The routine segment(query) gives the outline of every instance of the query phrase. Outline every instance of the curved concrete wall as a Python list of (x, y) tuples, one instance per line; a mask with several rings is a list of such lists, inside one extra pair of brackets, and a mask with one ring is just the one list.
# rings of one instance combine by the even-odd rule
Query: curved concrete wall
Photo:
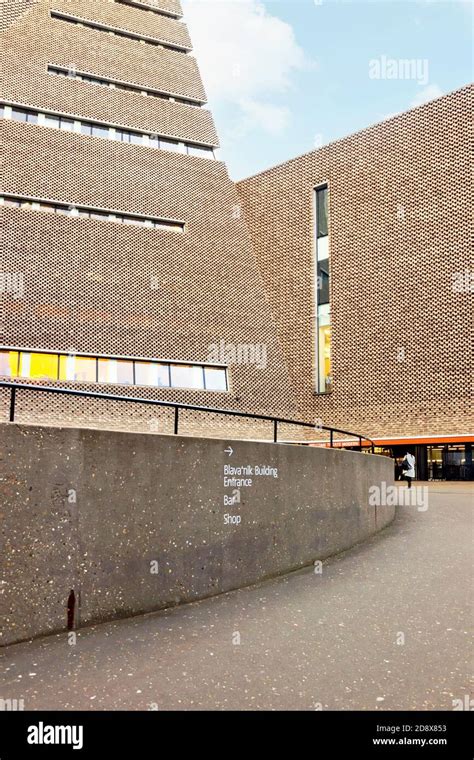
[(2, 528), (2, 644), (67, 629), (67, 603), (72, 589), (76, 597), (74, 626), (151, 611), (223, 592), (295, 569), (344, 550), (385, 526), (394, 517), (394, 508), (369, 506), (369, 486), (393, 482), (393, 463), (387, 458), (354, 452), (267, 443), (216, 440), (79, 429), (2, 424), (1, 428), (0, 493)]

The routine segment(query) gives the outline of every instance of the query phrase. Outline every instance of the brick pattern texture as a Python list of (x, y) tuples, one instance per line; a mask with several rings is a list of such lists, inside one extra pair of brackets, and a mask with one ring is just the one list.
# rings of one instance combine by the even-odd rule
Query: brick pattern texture
[[(142, 129), (191, 141), (202, 142), (217, 146), (218, 141), (211, 113), (206, 109), (143, 96), (139, 93), (108, 89), (97, 85), (61, 78), (47, 73), (48, 64), (74, 68), (100, 77), (117, 79), (140, 86), (158, 89), (178, 95), (205, 100), (205, 94), (195, 58), (191, 55), (154, 47), (87, 28), (83, 28), (49, 17), (49, 5), (71, 13), (77, 3), (53, 1), (37, 3), (2, 35), (2, 95), (5, 99), (99, 120)], [(105, 1), (109, 14), (117, 9), (121, 25), (126, 24), (127, 13), (156, 16), (118, 3), (109, 3), (105, 0), (89, 0), (89, 17), (94, 19), (97, 10)], [(164, 17), (164, 23), (184, 24)]]
[(173, 18), (155, 13), (151, 13), (132, 5), (118, 3), (113, 0), (52, 0), (50, 9), (55, 10), (88, 20), (101, 23), (111, 27), (135, 33), (185, 47), (191, 48), (191, 42), (186, 25), (181, 21)]
[(160, 10), (169, 12), (180, 17), (183, 15), (182, 7), (179, 0), (143, 0), (143, 3), (148, 7), (152, 9)]
[(37, 0), (0, 0), (0, 31), (7, 29), (11, 24), (19, 19), (30, 7)]
[[(473, 204), (469, 154), (473, 88), (469, 86), (427, 104), (242, 181), (237, 185), (255, 254), (278, 326), (279, 334), (304, 418), (356, 430), (374, 437), (473, 433), (473, 329), (472, 286), (473, 264), (470, 245)], [(314, 394), (314, 222), (313, 187), (326, 181), (329, 187), (333, 392), (327, 395)], [(459, 272), (467, 278), (464, 292), (453, 288)]]
[[(25, 297), (2, 294), (1, 344), (42, 349), (140, 356), (188, 361), (206, 361), (213, 342), (266, 344), (268, 366), (263, 370), (252, 364), (230, 366), (230, 393), (62, 383), (69, 387), (264, 413), (298, 417), (293, 389), (234, 186), (221, 162), (61, 131), (37, 125), (0, 120), (4, 150), (3, 192), (185, 220), (186, 233), (121, 226), (111, 222), (58, 216), (32, 210), (9, 208), (2, 209), (3, 247), (2, 270), (24, 275)], [(184, 96), (205, 95), (194, 58), (49, 19), (50, 3), (39, 1), (4, 31), (5, 69), (4, 89), (9, 99), (84, 116), (164, 131), (172, 129), (180, 139), (214, 134), (211, 115), (199, 109), (45, 75), (46, 62), (74, 64), (79, 69), (139, 82), (145, 86), (172, 87)], [(99, 417), (130, 428), (138, 424), (148, 430), (159, 413), (137, 405), (132, 408), (105, 402), (78, 402), (23, 392), (19, 399), (19, 419), (88, 422)], [(96, 18), (101, 5), (126, 28), (137, 28), (142, 14), (144, 31), (149, 32), (153, 23), (168, 24), (172, 21), (120, 3), (96, 2), (64, 3), (54, 0), (53, 7), (82, 7), (89, 18)], [(1, 393), (5, 411), (8, 394)]]

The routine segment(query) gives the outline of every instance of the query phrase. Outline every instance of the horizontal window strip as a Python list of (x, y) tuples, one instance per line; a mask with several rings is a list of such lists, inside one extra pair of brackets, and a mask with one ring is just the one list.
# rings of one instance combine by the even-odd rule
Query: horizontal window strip
[(120, 224), (140, 226), (150, 229), (163, 229), (181, 232), (185, 231), (185, 222), (130, 214), (119, 211), (103, 209), (98, 207), (89, 207), (72, 204), (55, 202), (30, 196), (22, 196), (15, 194), (0, 194), (0, 205), (11, 207), (27, 209), (59, 214), (64, 216), (86, 218), (102, 221), (108, 221)]
[(206, 101), (201, 101), (183, 98), (183, 97), (162, 91), (146, 88), (130, 83), (108, 78), (99, 77), (84, 71), (79, 71), (73, 68), (68, 68), (52, 65), (48, 65), (47, 70), (49, 74), (74, 79), (77, 81), (109, 87), (111, 89), (134, 92), (143, 96), (154, 97), (186, 105), (197, 107), (201, 106)]
[(73, 24), (103, 32), (120, 37), (132, 39), (141, 43), (147, 44), (185, 54), (189, 53), (191, 48), (155, 38), (142, 35), (116, 27), (112, 27), (102, 23), (60, 12), (51, 10), (51, 18)]
[(37, 111), (32, 108), (0, 103), (0, 118), (9, 119), (81, 134), (121, 142), (210, 159), (215, 159), (214, 149), (210, 146), (187, 142), (149, 132), (125, 129), (105, 123), (79, 119), (69, 116), (64, 116), (51, 111)]
[(145, 2), (141, 2), (138, 0), (115, 0), (115, 2), (122, 4), (129, 5), (135, 7), (161, 15), (178, 20), (182, 18), (182, 15), (161, 7), (157, 5), (153, 5), (150, 3)]
[(227, 367), (199, 363), (164, 361), (158, 359), (136, 358), (132, 357), (124, 358), (88, 354), (56, 352), (0, 346), (0, 373), (2, 377), (53, 381), (112, 384), (158, 388), (163, 387), (182, 389), (216, 391), (228, 391)]

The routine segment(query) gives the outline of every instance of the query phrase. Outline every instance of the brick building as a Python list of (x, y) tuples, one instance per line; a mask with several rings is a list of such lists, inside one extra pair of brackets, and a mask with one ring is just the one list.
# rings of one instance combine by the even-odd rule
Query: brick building
[[(2, 193), (3, 217), (1, 374), (23, 381), (217, 407), (298, 417), (293, 390), (233, 183), (216, 154), (218, 139), (188, 34), (177, 0), (137, 2), (130, 0), (11, 0), (3, 4), (3, 69), (1, 121), (4, 162)], [(172, 411), (142, 406), (80, 400), (23, 391), (17, 396), (17, 418), (38, 421), (126, 422), (124, 426), (167, 431), (172, 423)], [(220, 425), (230, 417), (212, 421), (212, 432)]]
[[(1, 4), (3, 68), (0, 120), (3, 146), (0, 376), (25, 382), (276, 415), (353, 430), (373, 437), (382, 452), (400, 455), (408, 445), (416, 449), (420, 477), (471, 477), (474, 425), (472, 409), (472, 263), (468, 256), (472, 201), (469, 181), (469, 124), (473, 89), (467, 87), (233, 185), (218, 154), (218, 139), (178, 0), (7, 0)], [(82, 400), (22, 391), (17, 396), (17, 416), (24, 421), (101, 425), (165, 432), (172, 430), (172, 410), (100, 400)], [(234, 429), (229, 418), (188, 413), (187, 431), (223, 435)], [(268, 425), (240, 422), (239, 435), (267, 437)], [(8, 392), (0, 390), (3, 420), (7, 417)], [(308, 430), (307, 441), (328, 438), (317, 430)], [(288, 440), (303, 433), (288, 427)]]
[(467, 87), (263, 172), (237, 184), (255, 254), (270, 302), (302, 414), (309, 419), (320, 418), (324, 423), (366, 432), (385, 450), (398, 456), (409, 446), (415, 448), (421, 477), (468, 477), (472, 474), (473, 410), (473, 335), (472, 186), (470, 182), (470, 152), (473, 87)]

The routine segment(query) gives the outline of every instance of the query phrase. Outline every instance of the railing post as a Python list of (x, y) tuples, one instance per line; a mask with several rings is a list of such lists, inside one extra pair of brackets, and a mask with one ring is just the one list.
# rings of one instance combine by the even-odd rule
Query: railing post
[(330, 446), (332, 449), (333, 445), (333, 431), (331, 428), (330, 433)]
[(371, 453), (374, 454), (374, 448), (375, 450), (374, 444), (372, 441), (371, 448)]
[(10, 422), (14, 422), (15, 405), (16, 395), (16, 387), (11, 387), (10, 410), (9, 418)]
[(178, 433), (178, 421), (179, 407), (177, 406), (175, 407), (174, 422), (174, 434), (177, 435)]
[(277, 429), (278, 421), (279, 420), (275, 419), (273, 421), (273, 440), (275, 444), (277, 441)]
[(359, 451), (362, 452), (362, 439), (360, 435), (359, 438)]

